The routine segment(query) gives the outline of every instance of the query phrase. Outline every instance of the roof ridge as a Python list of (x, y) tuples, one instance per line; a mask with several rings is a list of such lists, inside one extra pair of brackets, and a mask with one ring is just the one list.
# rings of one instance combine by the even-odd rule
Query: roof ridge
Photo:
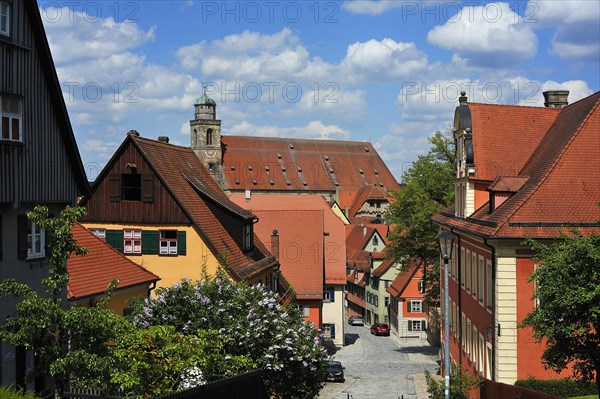
[[(508, 224), (510, 219), (516, 214), (539, 189), (542, 184), (555, 169), (567, 150), (571, 145), (587, 121), (600, 104), (600, 91), (592, 95), (576, 102), (567, 107), (572, 106), (584, 100), (589, 100), (595, 96), (597, 97), (590, 109), (581, 120), (576, 129), (565, 143), (559, 153), (554, 159), (552, 163), (537, 180), (524, 198), (521, 198), (519, 202), (505, 218), (503, 222), (497, 225), (497, 226), (493, 233), (496, 234), (504, 225)], [(549, 132), (554, 128), (561, 116), (559, 115), (540, 142), (521, 170), (523, 170), (529, 163), (534, 154), (536, 154), (539, 147), (546, 138)], [(561, 114), (566, 107), (561, 110)]]
[(301, 141), (314, 142), (326, 142), (341, 143), (364, 144), (368, 144), (373, 145), (373, 143), (369, 141), (345, 140), (328, 139), (308, 138), (295, 138), (281, 137), (265, 136), (243, 135), (223, 135), (222, 138), (253, 138), (265, 140), (282, 141), (296, 141), (303, 142)]
[(154, 144), (162, 146), (177, 147), (175, 148), (191, 149), (191, 147), (189, 146), (185, 146), (166, 142), (158, 140), (159, 139), (154, 139), (146, 137), (138, 136), (132, 136), (137, 140), (144, 140), (150, 142), (150, 144)]

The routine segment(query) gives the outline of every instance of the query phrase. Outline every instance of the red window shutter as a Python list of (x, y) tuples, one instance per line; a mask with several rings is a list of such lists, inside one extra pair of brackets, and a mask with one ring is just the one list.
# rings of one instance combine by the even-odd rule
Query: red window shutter
[(142, 177), (141, 196), (143, 202), (147, 202), (149, 203), (154, 202), (154, 180), (152, 174), (144, 174)]
[(108, 189), (109, 201), (121, 201), (121, 176), (118, 174), (110, 174), (108, 177)]

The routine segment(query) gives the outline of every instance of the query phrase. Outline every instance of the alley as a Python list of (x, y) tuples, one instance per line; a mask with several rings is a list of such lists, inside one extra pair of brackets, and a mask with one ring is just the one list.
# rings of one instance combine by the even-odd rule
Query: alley
[(342, 348), (332, 357), (336, 360), (341, 361), (345, 368), (346, 383), (328, 383), (321, 393), (318, 399), (396, 399), (400, 398), (409, 399), (418, 399), (425, 397), (422, 392), (424, 384), (422, 376), (425, 369), (434, 373), (438, 366), (436, 362), (437, 349), (430, 347), (426, 341), (418, 338), (411, 338), (402, 340), (394, 336), (387, 337), (370, 335), (368, 327), (346, 326), (346, 335), (349, 345)]

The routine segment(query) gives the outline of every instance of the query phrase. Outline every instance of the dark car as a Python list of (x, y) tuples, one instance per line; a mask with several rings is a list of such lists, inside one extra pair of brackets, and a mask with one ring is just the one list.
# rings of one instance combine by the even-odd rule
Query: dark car
[(364, 325), (363, 318), (360, 316), (353, 316), (349, 318), (348, 322), (350, 325), (357, 326), (362, 326)]
[(331, 381), (344, 382), (345, 380), (344, 375), (344, 371), (342, 371), (346, 368), (342, 366), (341, 362), (337, 361), (329, 361), (326, 372), (326, 380)]
[(380, 323), (376, 323), (371, 326), (370, 331), (372, 334), (389, 336), (390, 334), (390, 329), (388, 324)]

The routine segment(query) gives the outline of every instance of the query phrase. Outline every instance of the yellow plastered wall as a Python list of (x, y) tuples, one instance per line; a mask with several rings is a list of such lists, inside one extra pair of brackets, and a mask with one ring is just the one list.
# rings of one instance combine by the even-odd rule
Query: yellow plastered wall
[(111, 230), (132, 229), (149, 230), (153, 230), (157, 231), (166, 229), (182, 231), (186, 231), (186, 255), (171, 256), (159, 255), (131, 255), (125, 254), (127, 258), (138, 264), (160, 277), (161, 279), (157, 284), (157, 288), (162, 287), (169, 287), (180, 281), (185, 277), (193, 281), (200, 279), (203, 265), (206, 265), (206, 270), (209, 275), (215, 275), (219, 263), (217, 259), (211, 252), (202, 239), (192, 227), (184, 225), (179, 226), (173, 225), (166, 226), (146, 225), (132, 225), (89, 223), (83, 224), (87, 229), (96, 228)]
[[(124, 311), (127, 307), (127, 301), (132, 298), (138, 297), (142, 298), (146, 298), (148, 286), (141, 286), (121, 291), (116, 291), (109, 302), (107, 308), (120, 316), (124, 316)], [(69, 304), (76, 307), (88, 307), (92, 301), (97, 302), (102, 299), (100, 294), (96, 297), (83, 299), (78, 301), (70, 301)]]

